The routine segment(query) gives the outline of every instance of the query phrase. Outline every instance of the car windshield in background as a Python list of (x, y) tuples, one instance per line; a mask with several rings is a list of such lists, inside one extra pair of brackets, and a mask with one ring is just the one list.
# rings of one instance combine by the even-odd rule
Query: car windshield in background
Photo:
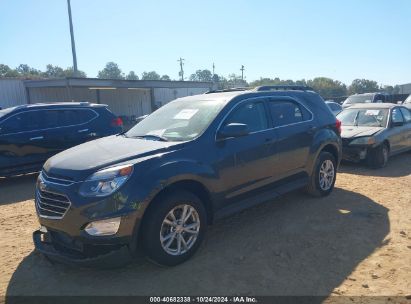
[(11, 112), (16, 108), (14, 107), (10, 107), (12, 108), (8, 108), (6, 109), (0, 110), (0, 118), (1, 118)]
[(387, 109), (347, 109), (340, 113), (337, 117), (342, 123), (342, 125), (351, 126), (361, 126), (378, 127), (382, 127), (386, 126), (389, 110)]
[(406, 104), (411, 104), (411, 96), (410, 94), (404, 102)]
[(143, 137), (148, 139), (168, 141), (185, 141), (193, 139), (200, 135), (209, 125), (226, 103), (222, 100), (190, 100), (176, 100), (165, 105), (147, 117), (131, 129), (124, 135), (127, 137)]
[(347, 104), (365, 103), (371, 103), (373, 98), (373, 95), (355, 95), (347, 98), (345, 102)]

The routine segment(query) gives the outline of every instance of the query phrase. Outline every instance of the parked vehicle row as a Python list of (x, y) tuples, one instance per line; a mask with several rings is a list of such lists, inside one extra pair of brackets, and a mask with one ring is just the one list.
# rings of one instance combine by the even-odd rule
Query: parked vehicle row
[(221, 218), (295, 189), (304, 188), (312, 195), (323, 196), (330, 194), (333, 189), (340, 160), (365, 161), (374, 168), (384, 167), (391, 155), (411, 150), (411, 111), (406, 107), (408, 101), (401, 105), (380, 102), (377, 95), (362, 102), (354, 102), (344, 109), (334, 107), (334, 103), (326, 102), (310, 88), (298, 86), (265, 86), (251, 90), (239, 89), (210, 92), (206, 94), (181, 98), (167, 104), (149, 115), (139, 118), (137, 124), (127, 132), (122, 132), (122, 121), (109, 111), (106, 106), (86, 103), (28, 105), (0, 111), (0, 175), (8, 175), (42, 169), (36, 184), (35, 204), (41, 228), (33, 234), (36, 249), (54, 260), (82, 265), (117, 265), (126, 263), (141, 249), (150, 260), (163, 265), (176, 265), (187, 260), (196, 252), (204, 237), (208, 225)]
[(40, 104), (24, 105), (0, 110), (0, 176), (7, 176), (24, 173), (39, 171), (46, 160), (55, 154), (84, 142), (110, 135), (116, 134), (122, 131), (122, 121), (107, 109), (107, 105), (83, 103), (76, 103)]

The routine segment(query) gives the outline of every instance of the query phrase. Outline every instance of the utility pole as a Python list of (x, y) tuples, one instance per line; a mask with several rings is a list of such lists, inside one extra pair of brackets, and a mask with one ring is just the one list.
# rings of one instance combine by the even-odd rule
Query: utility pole
[(244, 69), (245, 71), (244, 65), (242, 65), (240, 70), (241, 70), (242, 75), (241, 73), (241, 79), (244, 80)]
[(181, 77), (181, 81), (184, 81), (184, 72), (183, 67), (184, 63), (183, 63), (185, 59), (184, 59), (180, 57), (180, 58), (181, 59), (177, 60), (180, 64), (180, 70), (179, 74)]
[(67, 0), (68, 10), (69, 20), (70, 32), (71, 38), (71, 42), (73, 61), (73, 68), (74, 76), (76, 76), (78, 75), (77, 62), (75, 45), (74, 34), (72, 20), (71, 7), (70, 0)]
[(213, 76), (215, 73), (215, 65), (213, 61), (212, 71), (213, 69)]

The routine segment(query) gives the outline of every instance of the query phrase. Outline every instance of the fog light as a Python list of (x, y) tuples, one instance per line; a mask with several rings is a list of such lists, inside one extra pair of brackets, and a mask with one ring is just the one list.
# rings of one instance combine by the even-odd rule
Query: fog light
[(98, 236), (103, 236), (112, 235), (116, 234), (119, 228), (121, 220), (121, 217), (116, 217), (118, 218), (114, 218), (97, 221), (89, 223), (86, 227), (85, 230), (89, 235)]

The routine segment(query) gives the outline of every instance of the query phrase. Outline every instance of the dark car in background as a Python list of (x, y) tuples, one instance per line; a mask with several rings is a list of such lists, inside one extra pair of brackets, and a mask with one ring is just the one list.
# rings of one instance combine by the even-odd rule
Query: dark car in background
[(387, 94), (381, 93), (365, 93), (361, 94), (357, 94), (349, 96), (343, 103), (341, 107), (345, 108), (349, 107), (355, 104), (368, 103), (384, 103), (389, 101), (389, 98)]
[(411, 150), (411, 114), (409, 110), (402, 106), (394, 104), (356, 104), (340, 113), (337, 117), (342, 124), (343, 159), (356, 162), (366, 160), (369, 165), (374, 168), (384, 167), (387, 163), (389, 156)]
[(264, 87), (251, 91), (217, 92), (181, 98), (166, 104), (148, 116), (126, 133), (107, 137), (80, 145), (56, 155), (47, 161), (37, 181), (35, 205), (42, 228), (33, 234), (36, 249), (54, 260), (83, 265), (96, 265), (123, 264), (141, 247), (149, 259), (163, 265), (176, 265), (190, 258), (199, 247), (204, 238), (207, 226), (217, 219), (269, 200), (289, 191), (305, 187), (308, 192), (317, 196), (327, 196), (333, 189), (341, 154), (340, 124), (317, 93), (299, 87)]
[[(122, 121), (107, 109), (105, 105), (82, 102), (77, 103), (33, 104), (14, 107), (0, 110), (0, 176), (6, 176), (39, 171), (46, 160), (52, 156), (64, 150), (88, 141), (98, 138), (122, 132)], [(93, 157), (92, 154), (86, 157)]]

